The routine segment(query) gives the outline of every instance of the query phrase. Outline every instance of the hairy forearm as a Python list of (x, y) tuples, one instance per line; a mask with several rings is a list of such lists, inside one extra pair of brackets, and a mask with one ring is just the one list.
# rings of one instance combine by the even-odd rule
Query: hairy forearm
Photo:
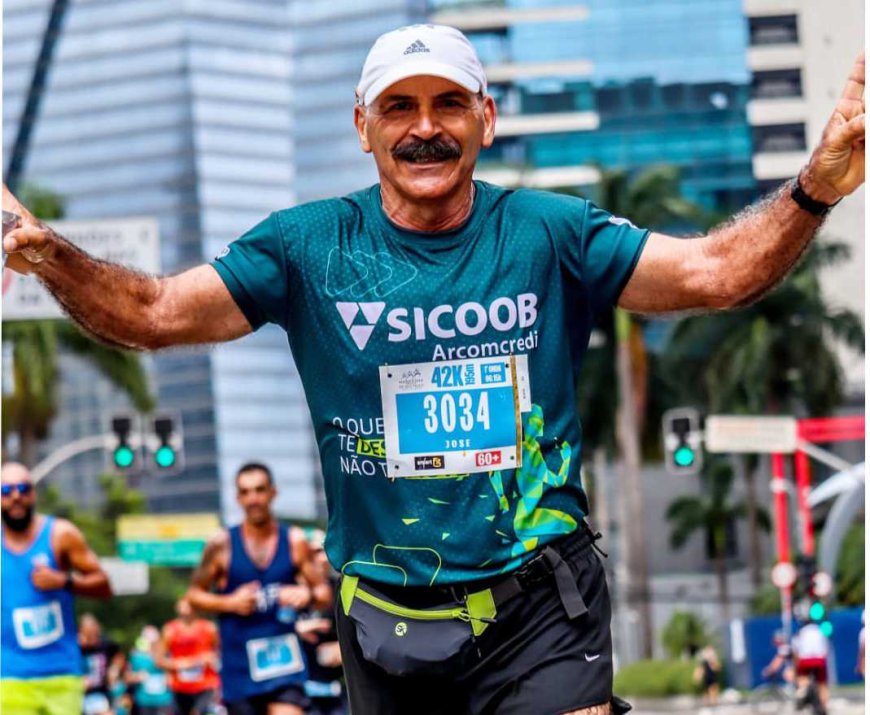
[(728, 308), (741, 307), (757, 300), (781, 281), (800, 258), (824, 221), (799, 207), (790, 196), (792, 182), (788, 182), (772, 194), (746, 209), (701, 240), (706, 265), (712, 266), (709, 277), (718, 287), (712, 293), (721, 298), (717, 307)]
[(100, 571), (89, 573), (74, 573), (72, 577), (72, 592), (77, 595), (100, 599), (107, 599), (111, 598), (113, 594), (108, 578), (104, 572)]
[(191, 586), (187, 593), (187, 597), (194, 608), (201, 611), (217, 614), (233, 612), (232, 603), (230, 594), (217, 594), (207, 590), (198, 586)]
[(71, 317), (86, 330), (106, 343), (122, 348), (147, 349), (158, 347), (152, 310), (160, 294), (160, 279), (94, 258), (64, 239), (49, 228), (53, 239), (50, 254), (44, 261), (35, 265), (33, 271)]

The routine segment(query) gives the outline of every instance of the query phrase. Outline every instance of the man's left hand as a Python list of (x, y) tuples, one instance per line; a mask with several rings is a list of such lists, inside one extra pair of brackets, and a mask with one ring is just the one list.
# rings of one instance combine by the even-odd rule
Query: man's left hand
[(54, 569), (44, 565), (36, 565), (31, 574), (31, 580), (34, 587), (41, 591), (59, 590), (64, 588), (66, 584), (67, 576), (65, 572)]
[(865, 57), (862, 51), (853, 66), (845, 88), (824, 130), (821, 142), (814, 151), (808, 166), (801, 175), (801, 187), (813, 199), (830, 204), (851, 193), (863, 184), (865, 175), (865, 110), (864, 95), (865, 73)]

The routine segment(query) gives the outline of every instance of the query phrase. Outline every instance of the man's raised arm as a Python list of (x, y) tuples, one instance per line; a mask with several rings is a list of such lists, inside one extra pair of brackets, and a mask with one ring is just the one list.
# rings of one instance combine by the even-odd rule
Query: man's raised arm
[(228, 533), (223, 529), (206, 544), (200, 563), (193, 573), (190, 586), (186, 595), (191, 605), (197, 610), (214, 614), (229, 613), (245, 616), (249, 615), (256, 609), (259, 586), (258, 582), (250, 582), (239, 585), (233, 592), (225, 594), (214, 593), (213, 588), (227, 575), (230, 543)]
[(750, 207), (706, 236), (694, 239), (680, 239), (657, 234), (650, 236), (633, 273), (619, 299), (619, 305), (629, 311), (658, 313), (696, 309), (723, 309), (740, 307), (755, 301), (779, 282), (801, 256), (823, 222), (825, 216), (815, 214), (856, 190), (864, 181), (865, 139), (865, 117), (864, 94), (865, 66), (863, 52), (853, 67), (843, 93), (808, 164), (795, 181), (789, 182), (773, 195)]
[(241, 337), (251, 332), (251, 327), (216, 271), (211, 266), (203, 265), (172, 277), (157, 277), (93, 258), (67, 241), (30, 213), (4, 185), (3, 190), (3, 209), (21, 216), (20, 225), (3, 236), (3, 248), (8, 253), (7, 266), (21, 273), (34, 273), (76, 322), (104, 342), (124, 348), (151, 350), (174, 345), (221, 342)]

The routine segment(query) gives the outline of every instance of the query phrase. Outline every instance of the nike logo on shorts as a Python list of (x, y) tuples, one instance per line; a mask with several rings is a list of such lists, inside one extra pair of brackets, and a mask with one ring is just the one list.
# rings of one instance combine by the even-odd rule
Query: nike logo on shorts
[(587, 653), (584, 653), (585, 660), (588, 662), (591, 662), (596, 660), (601, 657), (601, 654), (598, 654), (591, 656)]

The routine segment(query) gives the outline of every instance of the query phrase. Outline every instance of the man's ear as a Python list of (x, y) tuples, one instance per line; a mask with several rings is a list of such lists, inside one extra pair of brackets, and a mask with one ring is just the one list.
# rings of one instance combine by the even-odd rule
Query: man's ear
[(482, 142), (482, 147), (487, 148), (491, 147), (494, 141), (496, 117), (497, 112), (495, 102), (491, 96), (487, 95), (483, 97), (484, 121), (484, 132)]
[(366, 126), (367, 122), (366, 109), (357, 103), (354, 108), (354, 122), (356, 127), (361, 148), (366, 153), (371, 153), (372, 150), (366, 134)]

